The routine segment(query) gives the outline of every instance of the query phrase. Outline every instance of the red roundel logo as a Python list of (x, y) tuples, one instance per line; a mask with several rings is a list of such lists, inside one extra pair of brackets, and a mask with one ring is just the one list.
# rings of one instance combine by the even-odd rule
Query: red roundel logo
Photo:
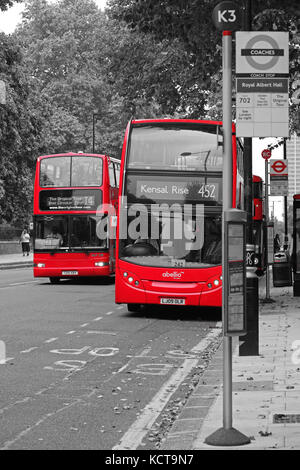
[(271, 167), (275, 173), (283, 173), (286, 168), (286, 165), (284, 161), (282, 160), (276, 160), (271, 166)]

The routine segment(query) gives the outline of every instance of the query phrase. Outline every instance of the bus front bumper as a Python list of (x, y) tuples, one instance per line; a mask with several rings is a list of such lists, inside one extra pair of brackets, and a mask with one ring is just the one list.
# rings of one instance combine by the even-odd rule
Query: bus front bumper
[(139, 280), (139, 284), (135, 286), (135, 277), (133, 276), (133, 282), (129, 283), (127, 279), (131, 276), (129, 274), (126, 280), (118, 273), (116, 277), (116, 303), (127, 303), (173, 305), (200, 306), (222, 307), (222, 285), (215, 286), (211, 288), (207, 288), (207, 283), (199, 282), (179, 282)]

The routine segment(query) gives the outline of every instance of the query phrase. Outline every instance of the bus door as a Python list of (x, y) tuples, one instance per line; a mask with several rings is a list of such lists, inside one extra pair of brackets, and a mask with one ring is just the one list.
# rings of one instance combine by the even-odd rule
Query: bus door
[(117, 220), (117, 216), (115, 215), (111, 215), (109, 216), (108, 225), (108, 232), (107, 230), (108, 240), (107, 240), (109, 249), (110, 269), (111, 273), (115, 272), (115, 268), (116, 246), (116, 236)]
[(300, 194), (298, 195), (294, 195), (293, 206), (293, 240), (292, 261), (293, 267), (294, 281), (293, 286), (294, 296), (300, 296)]

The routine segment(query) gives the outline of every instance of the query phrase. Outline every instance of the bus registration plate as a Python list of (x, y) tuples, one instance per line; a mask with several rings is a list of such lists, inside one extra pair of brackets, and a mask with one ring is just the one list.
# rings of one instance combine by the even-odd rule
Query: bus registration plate
[(62, 275), (78, 275), (78, 271), (62, 271)]
[(161, 298), (160, 300), (160, 304), (177, 305), (185, 305), (185, 299), (181, 298)]

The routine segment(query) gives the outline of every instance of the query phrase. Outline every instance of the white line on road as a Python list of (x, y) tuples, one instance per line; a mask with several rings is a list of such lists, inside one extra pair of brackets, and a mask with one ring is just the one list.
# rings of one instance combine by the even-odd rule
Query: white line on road
[(20, 351), (21, 354), (24, 354), (32, 352), (34, 350), (38, 349), (38, 347), (32, 347), (28, 349), (23, 351)]
[(90, 324), (88, 323), (83, 323), (85, 324), (81, 324), (80, 327), (82, 327), (82, 328), (87, 326)]
[(97, 322), (95, 321), (99, 321), (104, 318), (100, 316), (101, 317), (98, 317), (92, 320), (92, 321)]
[(23, 282), (12, 283), (7, 286), (9, 287), (12, 286), (15, 286), (27, 284), (37, 283), (39, 281), (25, 281)]
[[(192, 360), (187, 358), (183, 363), (165, 383), (146, 407), (138, 418), (130, 427), (121, 439), (120, 443), (113, 447), (112, 450), (134, 450), (138, 448), (145, 436), (151, 428), (161, 412), (172, 396), (186, 378), (193, 368), (197, 366), (199, 359)], [(199, 342), (190, 352), (197, 352), (204, 351), (213, 339), (219, 336), (221, 333), (218, 322), (215, 328), (210, 331), (206, 337)]]
[(43, 342), (47, 344), (50, 343), (51, 343), (59, 339), (57, 338), (51, 338), (45, 341)]
[(90, 334), (96, 334), (111, 335), (116, 336), (117, 334), (118, 333), (108, 331), (94, 330), (90, 330), (85, 333)]
[(119, 306), (116, 307), (118, 310), (123, 309), (123, 305)]
[(105, 314), (105, 315), (109, 315), (113, 314), (113, 311), (110, 311)]
[(8, 358), (1, 360), (0, 361), (0, 365), (4, 365), (10, 361), (15, 359), (13, 358), (15, 357), (8, 357)]
[(76, 331), (74, 330), (72, 330), (68, 332), (67, 331), (66, 335), (70, 335), (76, 333)]

